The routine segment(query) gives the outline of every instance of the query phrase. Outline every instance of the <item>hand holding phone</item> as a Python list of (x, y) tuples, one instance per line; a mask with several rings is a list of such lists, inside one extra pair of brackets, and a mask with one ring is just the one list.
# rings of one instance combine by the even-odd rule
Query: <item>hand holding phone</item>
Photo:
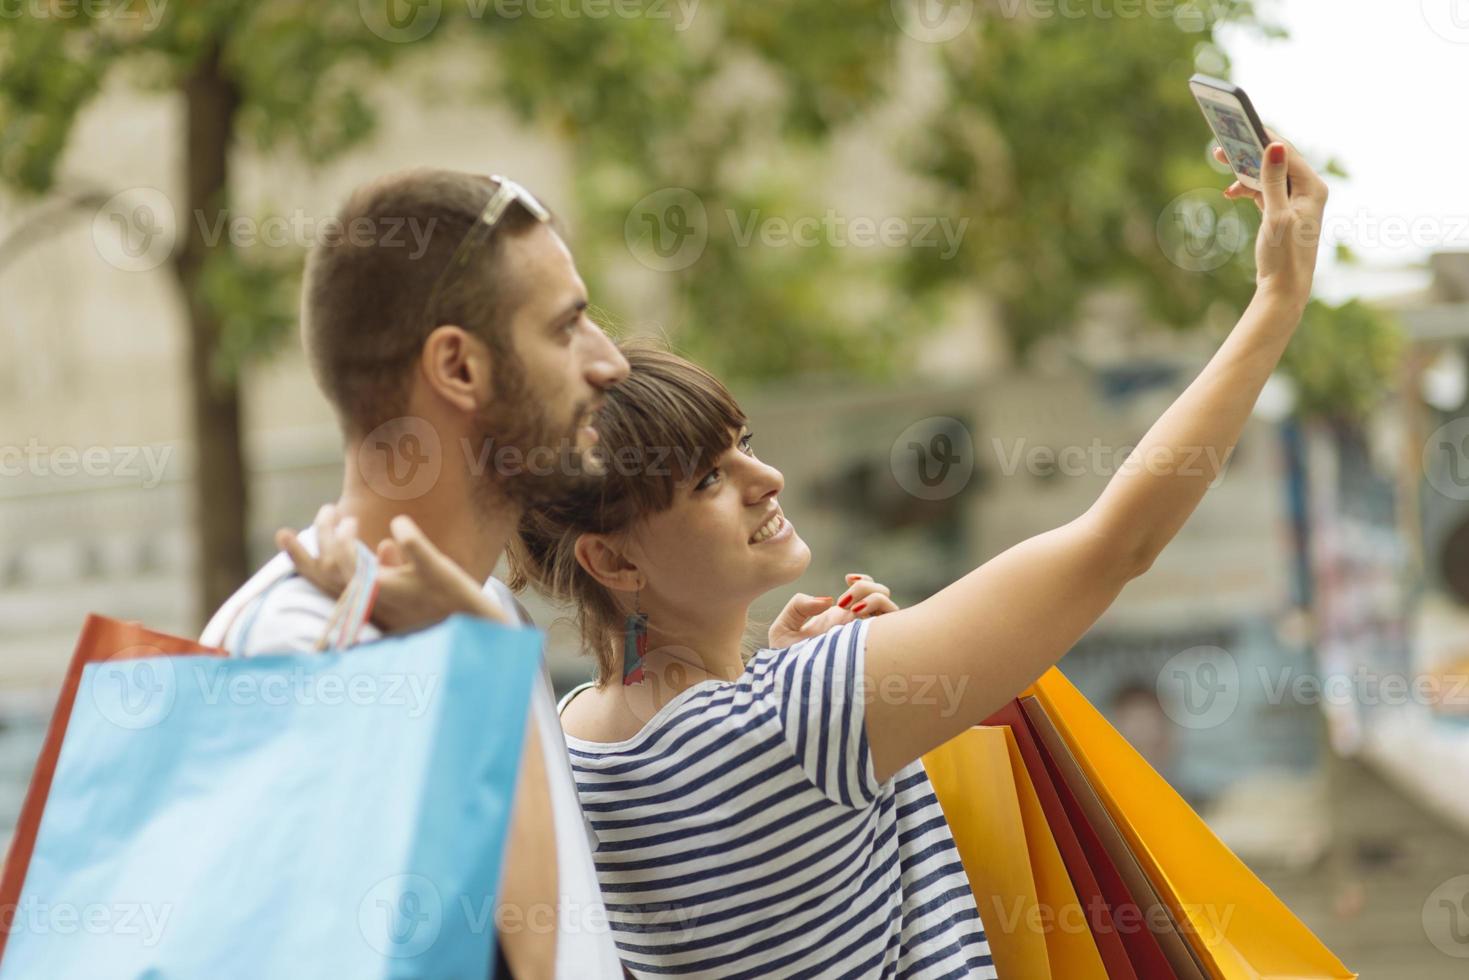
[(1256, 272), (1258, 292), (1303, 310), (1310, 296), (1328, 191), (1323, 181), (1292, 147), (1266, 131), (1244, 91), (1230, 83), (1196, 74), (1190, 81), (1191, 88), (1219, 142), (1214, 155), (1233, 169), (1238, 183), (1225, 190), (1226, 198), (1250, 197), (1264, 215), (1256, 242)]

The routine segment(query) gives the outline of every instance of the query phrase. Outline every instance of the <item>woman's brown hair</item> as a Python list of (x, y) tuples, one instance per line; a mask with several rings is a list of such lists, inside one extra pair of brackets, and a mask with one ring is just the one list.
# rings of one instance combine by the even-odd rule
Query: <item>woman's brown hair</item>
[(583, 533), (614, 534), (627, 532), (638, 520), (670, 508), (685, 484), (709, 469), (733, 443), (747, 419), (726, 387), (708, 372), (649, 339), (633, 339), (618, 344), (630, 366), (628, 377), (610, 390), (596, 426), (600, 438), (593, 450), (603, 462), (606, 475), (563, 499), (527, 510), (508, 548), (509, 586), (518, 591), (531, 584), (550, 599), (573, 606), (584, 648), (595, 657), (599, 686), (620, 675), (625, 611), (614, 592), (598, 582), (581, 567), (575, 556), (576, 541)]

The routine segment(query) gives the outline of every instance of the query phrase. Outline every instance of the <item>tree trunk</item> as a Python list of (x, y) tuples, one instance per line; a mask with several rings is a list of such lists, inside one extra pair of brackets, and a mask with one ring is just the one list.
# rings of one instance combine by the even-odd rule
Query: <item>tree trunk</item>
[(250, 571), (247, 549), (248, 486), (243, 454), (240, 391), (236, 378), (221, 379), (215, 366), (222, 321), (200, 296), (199, 280), (207, 258), (214, 249), (231, 247), (227, 235), (206, 243), (201, 227), (216, 228), (215, 218), (228, 212), (228, 159), (240, 94), (222, 67), (218, 41), (201, 58), (183, 84), (186, 107), (186, 206), (180, 214), (175, 269), (186, 300), (188, 315), (188, 366), (195, 459), (193, 485), (199, 580), (198, 607), (201, 623), (237, 588)]

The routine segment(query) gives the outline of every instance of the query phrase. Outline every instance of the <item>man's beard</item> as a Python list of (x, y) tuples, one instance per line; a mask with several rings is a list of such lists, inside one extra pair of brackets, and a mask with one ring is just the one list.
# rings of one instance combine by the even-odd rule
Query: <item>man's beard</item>
[(484, 504), (492, 498), (508, 501), (520, 510), (572, 497), (600, 483), (604, 471), (597, 453), (577, 447), (578, 430), (588, 414), (589, 403), (578, 403), (569, 421), (554, 421), (527, 385), (520, 365), (503, 356), (495, 359), (494, 397), (491, 404), (477, 413), (469, 456), (483, 469), (473, 474), (474, 491)]

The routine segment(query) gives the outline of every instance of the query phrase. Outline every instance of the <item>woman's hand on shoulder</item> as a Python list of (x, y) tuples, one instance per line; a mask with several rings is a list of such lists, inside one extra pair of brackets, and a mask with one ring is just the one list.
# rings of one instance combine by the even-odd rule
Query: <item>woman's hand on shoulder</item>
[(839, 597), (796, 594), (786, 605), (770, 628), (768, 638), (770, 648), (777, 649), (788, 647), (801, 640), (821, 635), (836, 626), (898, 610), (888, 588), (862, 573), (851, 573), (846, 576), (848, 587)]
[[(375, 551), (380, 564), (377, 595), (371, 619), (387, 632), (399, 632), (430, 625), (456, 613), (465, 613), (516, 626), (515, 618), (483, 590), (461, 566), (435, 546), (411, 518), (400, 514), (390, 522), (391, 537), (380, 541)], [(343, 516), (330, 504), (319, 513), (315, 523), (319, 547), (316, 556), (308, 552), (291, 529), (277, 531), (277, 544), (288, 554), (300, 575), (332, 598), (339, 596), (351, 581), (356, 566), (358, 533), (356, 520)]]

